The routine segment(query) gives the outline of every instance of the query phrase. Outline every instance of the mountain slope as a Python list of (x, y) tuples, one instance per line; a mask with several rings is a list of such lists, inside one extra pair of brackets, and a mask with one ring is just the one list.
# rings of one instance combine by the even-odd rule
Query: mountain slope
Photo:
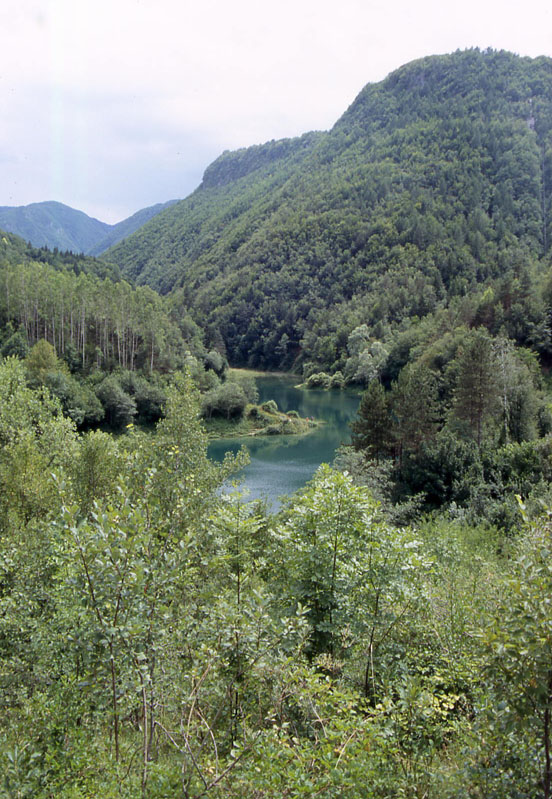
[(136, 231), (148, 221), (163, 210), (175, 204), (178, 200), (172, 200), (165, 203), (159, 203), (149, 207), (140, 210), (131, 216), (109, 227), (105, 236), (90, 247), (85, 250), (87, 254), (96, 256), (101, 254)]
[(272, 199), (280, 188), (296, 171), (317, 145), (322, 134), (310, 133), (299, 138), (273, 142), (232, 152), (226, 152), (207, 168), (200, 188), (187, 198), (164, 211), (127, 240), (108, 251), (109, 258), (124, 262), (126, 274), (139, 282), (152, 284), (166, 291), (178, 284), (183, 266), (209, 253), (215, 259), (220, 248), (221, 257), (227, 245), (235, 252), (254, 227), (260, 224), (263, 216), (269, 216), (276, 207)]
[(77, 252), (84, 252), (106, 235), (111, 226), (58, 202), (49, 201), (16, 207), (0, 206), (0, 228), (18, 235), (38, 247), (44, 246)]
[(175, 200), (142, 209), (130, 217), (113, 225), (102, 222), (59, 202), (49, 201), (16, 207), (0, 206), (0, 228), (15, 234), (28, 241), (36, 247), (45, 247), (93, 255), (99, 255), (107, 249), (131, 234), (162, 210), (176, 202)]
[(47, 264), (61, 271), (68, 272), (73, 272), (78, 275), (84, 273), (100, 278), (108, 278), (114, 281), (121, 281), (120, 269), (114, 264), (106, 259), (98, 259), (94, 257), (82, 254), (76, 254), (69, 251), (51, 250), (45, 247), (35, 247), (17, 235), (0, 229), (0, 271), (7, 267), (17, 267), (30, 264)]
[(269, 367), (290, 366), (298, 357), (338, 369), (346, 355), (347, 336), (356, 325), (366, 322), (374, 337), (382, 338), (408, 318), (421, 317), (477, 285), (533, 265), (549, 253), (552, 185), (552, 60), (520, 58), (505, 52), (471, 50), (418, 60), (401, 68), (380, 83), (366, 86), (331, 131), (222, 155), (206, 172), (202, 185), (188, 198), (164, 212), (108, 253), (127, 275), (164, 291), (180, 287), (196, 318), (222, 336), (232, 362)]

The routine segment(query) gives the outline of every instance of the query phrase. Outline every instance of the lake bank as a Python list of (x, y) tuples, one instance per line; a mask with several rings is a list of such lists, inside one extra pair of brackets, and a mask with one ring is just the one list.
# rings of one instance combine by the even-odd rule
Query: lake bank
[(338, 446), (350, 442), (350, 422), (355, 419), (360, 399), (359, 393), (345, 389), (338, 392), (296, 389), (297, 375), (277, 375), (265, 373), (256, 379), (261, 404), (273, 398), (282, 413), (295, 412), (304, 418), (312, 418), (324, 422), (306, 435), (282, 435), (242, 438), (229, 438), (209, 442), (209, 455), (213, 460), (222, 461), (226, 451), (237, 453), (245, 443), (250, 455), (250, 463), (242, 472), (243, 486), (249, 493), (251, 499), (266, 499), (274, 511), (280, 506), (282, 496), (290, 495), (305, 485), (321, 463), (332, 463)]
[(210, 440), (222, 440), (226, 439), (289, 435), (303, 436), (311, 432), (324, 422), (310, 418), (302, 418), (293, 410), (288, 413), (284, 413), (278, 409), (274, 400), (270, 399), (259, 405), (248, 404), (242, 417), (231, 419), (216, 417), (202, 420)]

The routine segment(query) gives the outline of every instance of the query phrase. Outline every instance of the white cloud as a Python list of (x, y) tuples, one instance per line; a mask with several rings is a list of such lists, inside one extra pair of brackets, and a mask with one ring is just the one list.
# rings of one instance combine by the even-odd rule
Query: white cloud
[(391, 70), (414, 58), (471, 46), (505, 48), (524, 55), (552, 54), (550, 6), (543, 0), (528, 0), (522, 8), (511, 0), (468, 0), (463, 4), (446, 4), (439, 0), (339, 0), (282, 0), (271, 4), (250, 0), (63, 0), (1, 0), (0, 25), (4, 33), (0, 57), (0, 141), (3, 177), (0, 204), (15, 204), (54, 198), (103, 216), (125, 215), (144, 205), (188, 193), (199, 182), (204, 166), (222, 150), (332, 126), (366, 82), (380, 80)]

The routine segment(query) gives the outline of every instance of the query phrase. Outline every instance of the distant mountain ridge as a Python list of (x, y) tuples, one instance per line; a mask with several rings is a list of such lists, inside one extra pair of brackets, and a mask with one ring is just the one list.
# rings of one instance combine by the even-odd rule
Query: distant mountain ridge
[(16, 234), (36, 247), (41, 247), (94, 255), (98, 255), (134, 232), (159, 212), (178, 201), (173, 200), (166, 203), (162, 203), (140, 210), (130, 217), (113, 225), (101, 221), (57, 201), (49, 201), (34, 203), (24, 206), (0, 206), (0, 229)]

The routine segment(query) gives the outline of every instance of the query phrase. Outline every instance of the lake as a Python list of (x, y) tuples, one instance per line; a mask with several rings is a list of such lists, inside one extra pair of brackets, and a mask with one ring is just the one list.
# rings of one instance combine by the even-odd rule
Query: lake
[(251, 462), (243, 471), (243, 487), (248, 489), (250, 499), (266, 498), (275, 511), (279, 506), (281, 497), (290, 495), (305, 485), (322, 462), (333, 462), (336, 449), (343, 443), (351, 442), (349, 423), (355, 418), (360, 400), (360, 394), (349, 390), (337, 391), (307, 390), (295, 389), (294, 384), (300, 379), (296, 376), (283, 376), (270, 375), (256, 378), (261, 403), (271, 399), (276, 401), (280, 410), (286, 412), (295, 410), (303, 417), (311, 417), (325, 421), (324, 425), (303, 436), (283, 436), (229, 439), (211, 442), (208, 451), (209, 457), (220, 462), (228, 450), (235, 453), (245, 444), (250, 454)]

